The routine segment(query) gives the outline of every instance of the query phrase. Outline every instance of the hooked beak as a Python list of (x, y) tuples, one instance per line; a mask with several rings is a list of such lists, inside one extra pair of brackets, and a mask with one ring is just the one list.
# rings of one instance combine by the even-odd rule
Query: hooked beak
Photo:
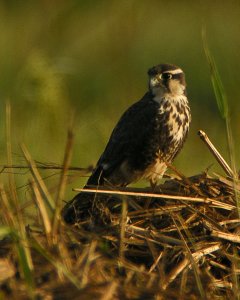
[(150, 81), (149, 84), (150, 82), (150, 87), (152, 88), (159, 87), (163, 87), (162, 80), (161, 81), (160, 76), (155, 76), (151, 78), (150, 77)]

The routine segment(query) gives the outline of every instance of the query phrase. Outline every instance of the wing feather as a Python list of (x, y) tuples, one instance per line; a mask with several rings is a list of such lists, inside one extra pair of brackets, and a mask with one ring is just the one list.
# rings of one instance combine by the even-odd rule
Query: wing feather
[(126, 160), (128, 160), (133, 154), (142, 144), (146, 142), (147, 137), (151, 136), (151, 132), (152, 126), (151, 122), (154, 122), (156, 113), (158, 106), (156, 102), (152, 100), (151, 94), (148, 91), (141, 100), (132, 105), (122, 116), (113, 131), (102, 155), (101, 156), (93, 173), (89, 179), (88, 184), (102, 184), (101, 173), (103, 177), (107, 177)]

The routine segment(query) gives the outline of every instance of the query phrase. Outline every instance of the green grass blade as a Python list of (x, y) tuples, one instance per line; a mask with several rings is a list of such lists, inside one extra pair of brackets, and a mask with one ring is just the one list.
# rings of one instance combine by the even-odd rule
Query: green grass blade
[(28, 288), (28, 292), (31, 299), (34, 299), (34, 283), (33, 274), (31, 268), (31, 267), (29, 264), (28, 255), (27, 255), (25, 246), (21, 243), (23, 242), (18, 241), (16, 244), (17, 251), (19, 264), (20, 264), (23, 275)]
[(202, 32), (203, 47), (210, 69), (211, 80), (216, 98), (218, 108), (222, 117), (222, 118), (227, 119), (229, 115), (229, 111), (227, 98), (222, 81), (217, 68), (214, 58), (211, 53), (208, 46), (205, 29), (203, 29)]
[(236, 189), (238, 178), (236, 163), (235, 152), (234, 142), (231, 125), (230, 119), (228, 102), (227, 98), (222, 81), (217, 68), (214, 58), (211, 53), (209, 49), (206, 36), (206, 31), (203, 27), (202, 34), (203, 46), (204, 50), (210, 69), (211, 79), (219, 110), (222, 117), (225, 121), (226, 131), (227, 137), (227, 141), (229, 156), (231, 164), (231, 167), (233, 171), (233, 178), (234, 184), (235, 200), (236, 198), (239, 214), (240, 214), (239, 192), (237, 188)]

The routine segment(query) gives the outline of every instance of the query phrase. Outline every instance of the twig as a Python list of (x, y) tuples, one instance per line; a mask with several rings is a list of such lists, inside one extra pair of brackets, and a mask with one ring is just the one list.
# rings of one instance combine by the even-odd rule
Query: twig
[(125, 231), (127, 220), (127, 216), (128, 208), (127, 201), (125, 197), (123, 197), (122, 202), (121, 220), (120, 221), (120, 233), (119, 250), (119, 257), (121, 262), (125, 261), (124, 260), (125, 244)]
[[(25, 165), (0, 165), (1, 170), (0, 173), (3, 173), (5, 169), (29, 169), (30, 171), (30, 167)], [(49, 165), (38, 165), (40, 164), (35, 162), (38, 169), (49, 170), (62, 170), (63, 168), (63, 166)], [(73, 171), (83, 171), (87, 173), (88, 172), (92, 171), (92, 166), (85, 168), (70, 166), (68, 169), (68, 170)]]
[[(178, 221), (181, 225), (183, 228), (184, 224), (184, 220), (178, 215), (176, 214), (172, 215), (171, 213), (172, 220), (176, 227), (180, 237), (183, 242), (185, 250), (192, 268), (194, 272), (196, 283), (200, 294), (202, 299), (206, 299), (205, 291), (204, 291), (203, 287), (199, 274), (199, 267), (194, 259), (186, 239), (183, 234), (177, 222)], [(193, 240), (192, 239), (192, 236), (189, 230), (186, 228), (184, 231), (189, 241)], [(175, 218), (177, 218), (178, 219), (176, 221)], [(195, 245), (191, 245), (194, 246), (195, 248)]]
[(205, 132), (199, 129), (198, 134), (200, 137), (202, 139), (216, 159), (227, 175), (231, 177), (234, 177), (234, 173), (230, 167), (218, 151), (212, 143)]
[(222, 239), (230, 241), (234, 243), (238, 243), (239, 245), (240, 241), (240, 236), (236, 234), (227, 233), (215, 230), (212, 230), (211, 232), (211, 236), (212, 236)]
[(86, 188), (82, 189), (73, 189), (73, 191), (84, 192), (89, 193), (93, 193), (119, 195), (123, 195), (139, 197), (149, 197), (161, 199), (167, 199), (178, 200), (194, 202), (199, 203), (204, 203), (213, 206), (220, 207), (223, 209), (230, 210), (234, 210), (236, 207), (232, 205), (209, 198), (188, 197), (184, 196), (175, 196), (163, 194), (142, 193), (140, 192), (129, 192), (109, 190), (93, 189), (89, 189)]
[[(186, 257), (176, 265), (169, 273), (162, 285), (162, 288), (165, 290), (172, 281), (190, 264), (190, 261), (188, 257)], [(213, 243), (208, 247), (204, 247), (198, 251), (197, 251), (191, 254), (195, 262), (199, 261), (202, 257), (212, 253), (219, 250), (221, 247), (221, 243), (217, 242), (219, 243)]]
[(204, 195), (200, 188), (198, 188), (193, 182), (192, 183), (190, 179), (183, 175), (180, 171), (176, 169), (176, 167), (171, 164), (166, 162), (168, 168), (172, 170), (174, 172), (189, 186), (199, 194), (199, 195), (204, 197)]

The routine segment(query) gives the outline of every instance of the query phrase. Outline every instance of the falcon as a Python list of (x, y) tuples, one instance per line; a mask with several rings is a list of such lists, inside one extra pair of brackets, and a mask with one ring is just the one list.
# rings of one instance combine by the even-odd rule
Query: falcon
[(126, 186), (142, 178), (150, 181), (151, 185), (155, 186), (157, 182), (163, 175), (167, 168), (167, 164), (172, 162), (181, 149), (187, 136), (191, 119), (190, 110), (186, 93), (186, 85), (184, 72), (177, 66), (170, 64), (160, 64), (149, 69), (148, 73), (149, 79), (148, 90), (142, 98), (127, 109), (122, 116), (113, 130), (109, 140), (90, 177), (87, 182), (87, 186), (94, 185)]

